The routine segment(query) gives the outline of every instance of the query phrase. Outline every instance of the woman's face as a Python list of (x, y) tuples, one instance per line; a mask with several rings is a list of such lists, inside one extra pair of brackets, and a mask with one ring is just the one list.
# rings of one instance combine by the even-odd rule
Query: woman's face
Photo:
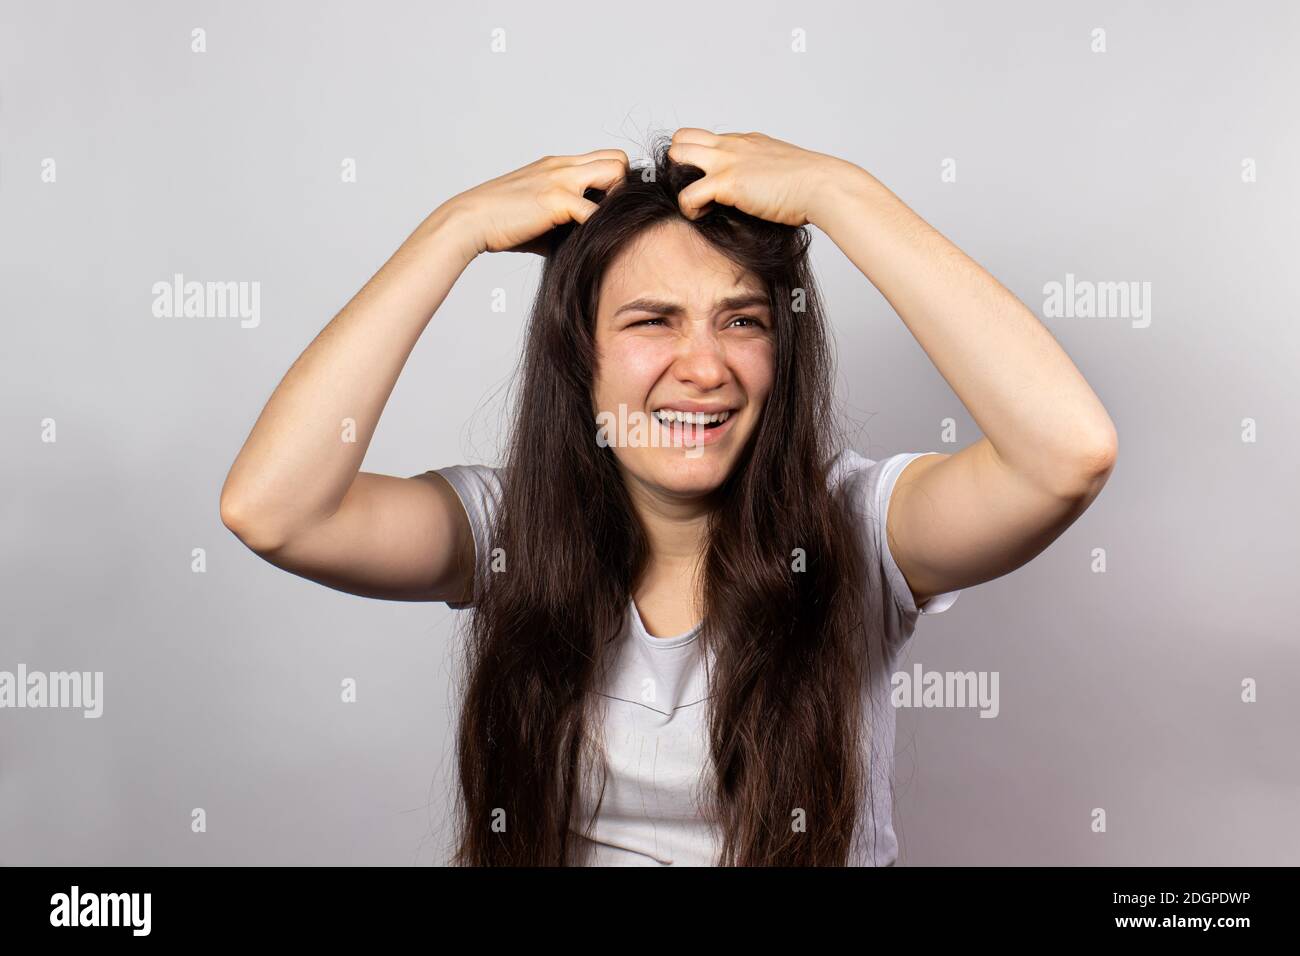
[(773, 318), (762, 281), (721, 254), (683, 221), (669, 221), (644, 232), (609, 265), (601, 282), (595, 334), (598, 355), (593, 390), (593, 404), (605, 443), (611, 446), (627, 480), (658, 496), (693, 498), (708, 494), (725, 481), (755, 430), (774, 377)]

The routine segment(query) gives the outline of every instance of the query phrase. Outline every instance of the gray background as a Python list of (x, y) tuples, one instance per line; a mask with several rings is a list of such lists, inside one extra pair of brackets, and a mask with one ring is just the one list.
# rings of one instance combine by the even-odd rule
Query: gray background
[[(455, 193), (547, 154), (621, 146), (636, 160), (648, 131), (688, 126), (766, 133), (864, 165), (1042, 315), (1043, 284), (1065, 278), (1152, 282), (1152, 325), (1138, 330), (1125, 319), (1045, 319), (1108, 407), (1120, 433), (1120, 463), (1095, 506), (1030, 566), (964, 593), (951, 611), (922, 621), (901, 667), (1000, 672), (1001, 716), (982, 720), (973, 709), (900, 712), (896, 816), (904, 864), (1300, 864), (1299, 655), (1292, 607), (1297, 561), (1297, 198), (1297, 15), (1294, 4), (596, 4), (250, 3), (4, 4), (0, 20), (0, 241), (3, 348), (0, 669), (104, 671), (104, 717), (65, 710), (0, 710), (0, 862), (11, 864), (429, 864), (447, 848), (456, 616), (443, 606), (365, 601), (298, 579), (259, 560), (221, 526), (218, 491), (256, 415), (289, 364), (430, 210)], [(396, 388), (363, 467), (402, 476), (457, 462), (493, 462), (538, 259), (497, 255), (473, 263), (432, 322)], [(979, 437), (970, 417), (888, 305), (823, 233), (813, 251), (839, 345), (841, 390), (858, 451), (877, 458), (903, 451), (954, 451)], [(177, 272), (197, 281), (260, 281), (262, 320), (154, 318), (151, 286)], [(191, 28), (207, 29), (207, 53), (190, 52)], [(358, 703), (339, 702), (345, 677), (359, 681)], [(1259, 680), (1258, 703), (1239, 701), (1245, 677)], [(1108, 833), (1090, 832), (1092, 808), (1107, 809)], [(357, 159), (358, 183), (340, 182), (343, 158)], [(507, 53), (489, 52), (492, 28), (506, 30)], [(192, 808), (207, 810), (207, 833), (190, 832)], [(207, 549), (207, 573), (191, 572), (192, 548)], [(957, 420), (958, 443), (942, 443), (940, 421)], [(1091, 572), (1092, 549), (1106, 548), (1108, 573)], [(492, 289), (506, 289), (508, 313), (490, 311)], [(58, 443), (39, 440), (45, 417), (57, 420)], [(794, 28), (807, 30), (808, 52), (790, 52)], [(1240, 440), (1244, 417), (1258, 421), (1258, 442)], [(1091, 52), (1093, 27), (1106, 29), (1107, 53)], [(939, 179), (945, 157), (957, 159), (958, 182)], [(40, 182), (45, 157), (57, 160), (57, 183)], [(1258, 182), (1242, 183), (1244, 157), (1258, 162)]]

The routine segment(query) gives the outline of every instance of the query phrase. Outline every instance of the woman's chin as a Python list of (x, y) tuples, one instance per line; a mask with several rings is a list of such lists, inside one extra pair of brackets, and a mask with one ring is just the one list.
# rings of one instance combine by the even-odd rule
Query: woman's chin
[(667, 460), (658, 460), (647, 470), (646, 479), (647, 483), (658, 488), (664, 493), (677, 497), (704, 497), (716, 491), (726, 480), (730, 472), (731, 456), (712, 455), (708, 449), (703, 454), (692, 457), (679, 450), (665, 451), (660, 454), (673, 456)]

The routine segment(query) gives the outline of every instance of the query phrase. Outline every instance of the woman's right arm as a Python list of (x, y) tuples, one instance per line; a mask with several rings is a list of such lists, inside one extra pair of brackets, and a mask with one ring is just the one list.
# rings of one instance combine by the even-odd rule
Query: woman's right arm
[(372, 597), (400, 600), (461, 600), (472, 586), (474, 546), (468, 520), (453, 488), (434, 473), (408, 479), (359, 471), (381, 413), (417, 340), (463, 270), (480, 252), (516, 250), (569, 219), (584, 221), (597, 206), (582, 196), (587, 188), (607, 188), (623, 178), (628, 159), (621, 150), (602, 150), (578, 156), (548, 157), (454, 197), (432, 212), (297, 359), (271, 396), (231, 468), (220, 496), (221, 521), (252, 550), (277, 567), (337, 589)]
[(432, 213), (300, 355), (273, 393), (229, 471), (220, 499), (221, 519), (250, 549), (279, 567), (335, 588), (376, 597), (437, 600), (457, 596), (466, 580), (465, 559), (469, 528), (454, 492), (438, 476), (410, 479), (358, 472), (381, 413), (417, 339), (475, 254), (458, 206), (444, 205)]

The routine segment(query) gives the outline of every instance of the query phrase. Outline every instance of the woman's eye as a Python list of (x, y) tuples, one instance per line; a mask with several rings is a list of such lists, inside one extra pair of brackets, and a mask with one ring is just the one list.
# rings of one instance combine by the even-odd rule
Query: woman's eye
[[(755, 317), (749, 316), (737, 316), (729, 323), (729, 327), (741, 323), (747, 323), (747, 325), (742, 325), (739, 327), (753, 327), (764, 328), (763, 323)], [(647, 326), (655, 326), (664, 325), (666, 321), (663, 317), (635, 321), (628, 326), (630, 327)]]

